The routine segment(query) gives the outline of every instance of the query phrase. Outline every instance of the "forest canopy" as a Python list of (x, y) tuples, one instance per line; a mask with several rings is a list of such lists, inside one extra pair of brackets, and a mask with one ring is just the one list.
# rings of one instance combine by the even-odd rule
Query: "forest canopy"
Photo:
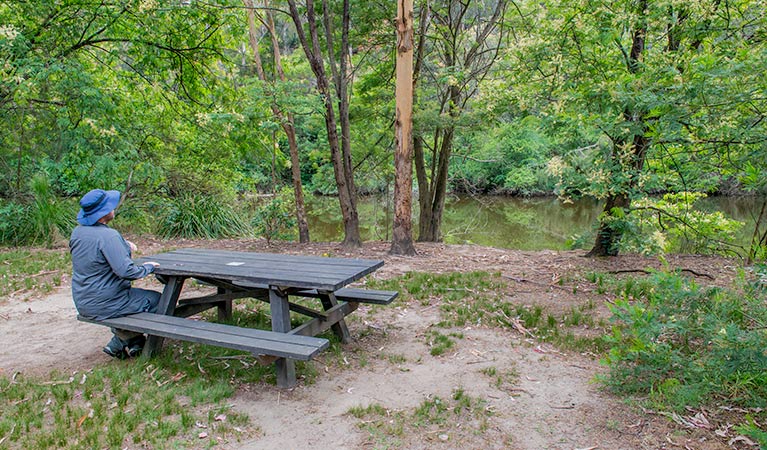
[[(136, 229), (169, 236), (239, 234), (257, 228), (270, 238), (295, 225), (296, 191), (340, 196), (345, 222), (356, 217), (355, 195), (390, 192), (394, 181), (395, 30), (396, 2), (188, 0), (28, 0), (0, 2), (0, 219), (0, 240), (7, 244), (46, 240), (52, 228), (66, 236), (74, 200), (92, 188), (119, 189), (135, 200), (122, 211)], [(641, 215), (625, 220), (636, 206), (647, 212), (647, 196), (672, 193), (765, 194), (765, 110), (766, 32), (764, 4), (757, 1), (568, 1), (443, 0), (415, 3), (413, 122), (415, 194), (422, 221), (435, 220), (435, 226), (418, 230), (425, 240), (440, 240), (439, 218), (446, 191), (522, 195), (557, 195), (564, 199), (590, 197), (605, 202), (594, 246), (606, 254), (617, 252), (623, 235)], [(6, 218), (22, 215), (32, 224), (49, 218), (36, 234), (6, 223)], [(213, 230), (191, 225), (197, 214), (221, 218), (223, 225)], [(751, 257), (763, 246), (767, 218), (759, 217)], [(258, 194), (274, 194), (266, 207)]]

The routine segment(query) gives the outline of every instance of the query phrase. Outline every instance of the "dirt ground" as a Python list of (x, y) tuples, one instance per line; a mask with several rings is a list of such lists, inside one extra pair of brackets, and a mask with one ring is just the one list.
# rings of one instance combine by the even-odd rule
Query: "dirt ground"
[[(593, 378), (603, 370), (596, 355), (567, 352), (539, 342), (515, 330), (476, 326), (454, 330), (462, 336), (446, 354), (432, 357), (425, 336), (439, 319), (438, 298), (431, 304), (398, 300), (389, 307), (371, 309), (363, 305), (347, 322), (355, 341), (343, 347), (343, 365), (332, 362), (333, 355), (321, 355), (315, 363), (318, 373), (313, 383), (301, 382), (289, 391), (265, 384), (242, 386), (231, 402), (235, 410), (249, 414), (254, 429), (221, 447), (248, 449), (358, 448), (523, 449), (710, 449), (747, 448), (730, 429), (713, 423), (706, 427), (687, 428), (658, 413), (643, 413), (601, 390)], [(366, 243), (361, 250), (344, 251), (335, 243), (266, 245), (263, 241), (253, 240), (166, 242), (134, 239), (143, 255), (185, 246), (239, 250), (383, 259), (386, 264), (370, 277), (386, 279), (409, 272), (498, 271), (513, 284), (510, 301), (524, 305), (540, 305), (550, 312), (564, 312), (590, 301), (596, 304), (593, 314), (608, 318), (609, 294), (600, 294), (581, 277), (587, 272), (614, 271), (642, 275), (636, 271), (663, 267), (657, 259), (634, 256), (601, 259), (583, 258), (583, 252), (526, 252), (475, 246), (431, 244), (417, 244), (417, 257), (389, 256), (387, 242)], [(100, 349), (110, 336), (109, 329), (76, 321), (67, 276), (59, 291), (44, 297), (26, 297), (22, 294), (0, 299), (0, 375), (19, 373), (44, 375), (54, 370), (64, 373), (110, 363)], [(348, 413), (353, 408), (380, 404), (392, 418), (411, 413), (427, 399), (449, 399), (458, 390), (485, 401), (482, 427), (474, 419), (461, 416), (451, 422), (394, 437), (372, 435), (365, 426), (367, 422)], [(701, 283), (727, 285), (736, 274), (738, 262), (725, 259), (696, 256), (671, 256), (667, 260), (668, 267), (681, 269)], [(154, 279), (137, 284), (159, 290), (162, 286)], [(501, 384), (490, 373), (512, 374)]]

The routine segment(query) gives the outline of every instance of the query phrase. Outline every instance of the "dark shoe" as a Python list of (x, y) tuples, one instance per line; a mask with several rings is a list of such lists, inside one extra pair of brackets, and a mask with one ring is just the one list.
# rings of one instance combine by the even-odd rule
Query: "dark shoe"
[(125, 352), (129, 358), (138, 357), (141, 353), (143, 349), (146, 339), (144, 335), (139, 335), (139, 336), (129, 339), (127, 343), (125, 348)]
[(104, 353), (114, 358), (119, 359), (124, 359), (129, 356), (125, 352), (126, 347), (126, 343), (120, 339), (116, 336), (113, 336), (109, 342), (103, 349)]

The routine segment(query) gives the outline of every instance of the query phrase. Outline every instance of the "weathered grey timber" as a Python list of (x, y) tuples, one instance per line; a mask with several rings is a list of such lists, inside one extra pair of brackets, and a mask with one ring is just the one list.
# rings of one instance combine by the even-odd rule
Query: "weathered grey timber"
[(294, 288), (315, 289), (335, 291), (383, 266), (383, 261), (346, 258), (334, 258), (240, 252), (200, 249), (180, 249), (138, 260), (157, 261), (161, 265), (154, 273), (166, 276), (204, 277), (218, 279), (248, 281), (269, 286), (282, 286)]
[(233, 326), (209, 322), (191, 320), (178, 317), (149, 313), (139, 313), (127, 316), (102, 320), (94, 320), (77, 316), (81, 321), (168, 338), (247, 351), (255, 355), (268, 355), (299, 360), (308, 360), (329, 346), (327, 339)]
[[(181, 249), (143, 258), (160, 264), (155, 271), (159, 279), (166, 283), (157, 311), (160, 316), (175, 316), (180, 320), (216, 306), (219, 319), (231, 318), (232, 301), (241, 298), (255, 298), (270, 303), (272, 333), (278, 336), (311, 337), (331, 328), (344, 344), (352, 339), (343, 318), (358, 308), (358, 303), (389, 304), (398, 294), (393, 291), (372, 291), (344, 287), (379, 269), (384, 261), (347, 258), (335, 258), (240, 252), (200, 249)], [(293, 360), (302, 358), (277, 354), (272, 347), (259, 350), (274, 357), (278, 383), (282, 388), (296, 385), (295, 365)], [(216, 287), (216, 293), (195, 298), (179, 299), (183, 284), (188, 278)], [(150, 334), (143, 352), (150, 357), (161, 349), (163, 337), (169, 337), (167, 328), (144, 332)], [(321, 309), (291, 302), (289, 296), (318, 298)], [(290, 311), (307, 316), (310, 320), (291, 330)], [(236, 345), (228, 341), (218, 343), (214, 336), (206, 335), (207, 343), (224, 346)], [(189, 340), (197, 339), (200, 335), (189, 331), (182, 334)]]
[[(398, 297), (398, 291), (393, 291), (373, 290), (357, 288), (343, 288), (334, 292), (337, 299), (341, 301), (372, 304), (385, 305), (389, 304)], [(302, 297), (319, 298), (321, 294), (316, 289), (297, 290), (292, 295)], [(238, 281), (237, 285), (245, 287), (260, 289), (268, 289), (268, 286), (262, 284), (248, 283), (239, 283)]]

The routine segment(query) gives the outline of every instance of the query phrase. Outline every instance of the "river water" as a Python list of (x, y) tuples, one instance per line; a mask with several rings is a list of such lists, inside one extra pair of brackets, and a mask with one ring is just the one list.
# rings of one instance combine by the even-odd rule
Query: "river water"
[[(567, 249), (574, 238), (592, 231), (603, 206), (601, 202), (583, 200), (566, 204), (553, 197), (528, 198), (487, 196), (451, 197), (446, 203), (442, 230), (445, 243), (457, 244), (472, 243), (480, 245), (522, 250)], [(327, 197), (311, 197), (308, 203), (310, 233), (313, 241), (340, 241), (343, 237), (343, 229), (337, 198)], [(762, 200), (752, 197), (711, 197), (699, 201), (698, 206), (706, 210), (718, 210), (730, 217), (745, 223), (737, 237), (737, 242), (742, 245), (748, 245), (753, 228), (754, 219)], [(362, 239), (367, 240), (389, 240), (391, 236), (391, 203), (383, 197), (362, 197), (358, 202)], [(414, 230), (417, 234), (417, 225), (414, 221)], [(415, 222), (418, 211), (414, 211)]]

